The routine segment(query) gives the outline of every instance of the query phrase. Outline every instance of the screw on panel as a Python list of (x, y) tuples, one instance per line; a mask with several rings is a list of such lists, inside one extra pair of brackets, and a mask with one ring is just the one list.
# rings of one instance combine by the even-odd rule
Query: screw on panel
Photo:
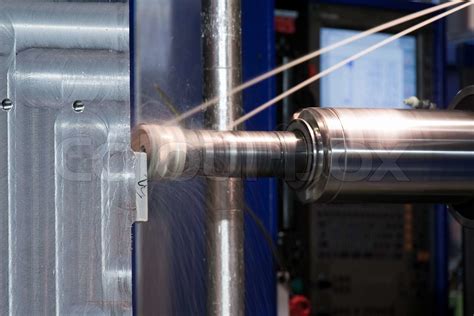
[(7, 98), (5, 99), (1, 102), (1, 106), (4, 111), (9, 111), (13, 108), (13, 104), (11, 100)]
[(82, 113), (84, 110), (85, 106), (83, 102), (79, 100), (78, 100), (74, 102), (72, 108), (73, 106), (73, 110), (77, 113)]

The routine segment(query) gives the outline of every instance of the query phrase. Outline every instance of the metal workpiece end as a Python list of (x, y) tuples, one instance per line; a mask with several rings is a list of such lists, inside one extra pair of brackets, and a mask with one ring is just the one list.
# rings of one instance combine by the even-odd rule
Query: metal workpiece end
[(187, 145), (185, 136), (182, 130), (178, 127), (163, 127), (158, 125), (148, 124), (142, 124), (135, 129), (132, 138), (132, 149), (137, 152), (146, 152), (148, 160), (148, 179), (174, 179), (182, 177), (185, 166), (187, 150)]

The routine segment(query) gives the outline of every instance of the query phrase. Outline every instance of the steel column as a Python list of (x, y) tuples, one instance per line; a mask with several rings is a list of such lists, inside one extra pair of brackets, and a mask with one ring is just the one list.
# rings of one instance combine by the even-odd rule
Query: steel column
[[(244, 248), (243, 187), (242, 179), (235, 178), (208, 178), (208, 215), (207, 224), (208, 246), (208, 299), (207, 306), (209, 315), (244, 315)], [(204, 70), (204, 97), (207, 99), (218, 96), (220, 100), (215, 107), (209, 109), (206, 114), (208, 127), (220, 131), (229, 130), (230, 123), (238, 117), (241, 111), (241, 95), (236, 95), (231, 97), (227, 97), (229, 90), (241, 82), (241, 13), (240, 0), (203, 0), (202, 5), (203, 64)]]

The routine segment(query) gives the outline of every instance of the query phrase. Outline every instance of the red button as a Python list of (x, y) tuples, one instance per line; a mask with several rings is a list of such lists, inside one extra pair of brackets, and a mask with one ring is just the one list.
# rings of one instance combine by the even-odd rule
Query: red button
[(311, 306), (310, 302), (305, 296), (299, 295), (294, 295), (290, 300), (290, 316), (310, 316), (311, 314)]

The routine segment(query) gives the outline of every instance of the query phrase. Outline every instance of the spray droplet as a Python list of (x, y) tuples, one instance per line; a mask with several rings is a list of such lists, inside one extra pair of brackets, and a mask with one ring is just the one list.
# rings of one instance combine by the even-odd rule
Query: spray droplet
[(1, 103), (1, 106), (4, 111), (9, 111), (13, 108), (13, 104), (11, 100), (7, 98), (8, 99), (4, 99)]
[(84, 103), (82, 101), (78, 100), (74, 102), (72, 108), (73, 106), (73, 110), (77, 113), (82, 113), (84, 111), (85, 107)]

